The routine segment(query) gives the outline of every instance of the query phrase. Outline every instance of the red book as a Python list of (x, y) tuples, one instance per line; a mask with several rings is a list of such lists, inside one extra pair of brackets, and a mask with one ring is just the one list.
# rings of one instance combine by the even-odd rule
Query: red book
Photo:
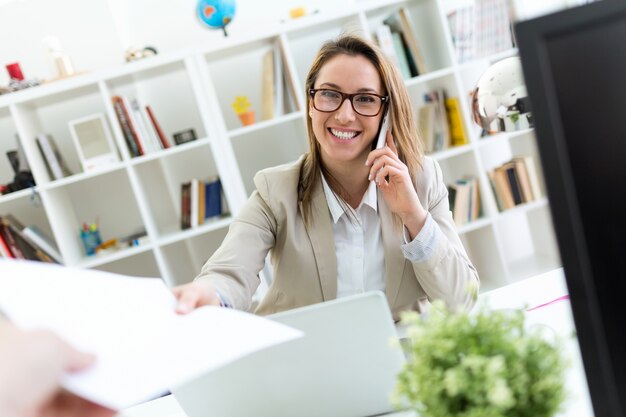
[[(8, 245), (3, 236), (3, 233), (0, 232), (0, 254), (7, 257), (8, 258), (13, 259), (15, 258), (12, 253)], [(1, 225), (0, 228), (2, 227)]]
[(146, 155), (137, 133), (136, 129), (128, 112), (128, 109), (123, 98), (119, 96), (113, 96), (112, 99), (117, 116), (131, 152), (137, 156)]
[(170, 147), (170, 144), (156, 119), (152, 110), (149, 105), (146, 108), (147, 113), (158, 135), (162, 145), (163, 149), (166, 149)]
[(0, 219), (0, 235), (6, 244), (12, 257), (19, 259), (27, 259), (15, 240), (15, 239), (8, 227), (5, 223), (5, 219)]

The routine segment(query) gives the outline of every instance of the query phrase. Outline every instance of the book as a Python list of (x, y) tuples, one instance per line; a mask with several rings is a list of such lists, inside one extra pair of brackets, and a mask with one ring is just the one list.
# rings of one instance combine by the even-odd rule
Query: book
[(114, 110), (131, 156), (132, 157), (140, 156), (144, 154), (142, 147), (136, 136), (136, 133), (129, 119), (128, 112), (121, 97), (119, 96), (113, 96), (112, 99)]
[[(60, 255), (56, 256), (59, 260), (53, 259), (50, 253), (43, 247), (25, 233), (26, 227), (16, 218), (11, 214), (7, 214), (0, 217), (0, 222), (4, 223), (9, 229), (21, 251), (27, 259), (36, 260), (52, 263), (60, 263)], [(58, 249), (52, 250), (58, 254)], [(44, 233), (37, 229), (42, 235)], [(36, 225), (31, 227), (36, 228)]]
[(188, 181), (181, 184), (181, 229), (187, 229), (191, 227), (191, 181)]
[(262, 61), (262, 74), (261, 95), (262, 97), (261, 120), (269, 120), (274, 118), (275, 104), (275, 85), (276, 81), (274, 78), (274, 66), (275, 62), (273, 49), (269, 49), (263, 56)]
[(412, 24), (408, 10), (404, 7), (401, 7), (398, 11), (398, 16), (402, 29), (402, 33), (417, 69), (417, 75), (424, 74), (429, 71), (427, 66), (420, 47), (417, 37), (415, 33), (413, 24)]
[(199, 203), (199, 195), (198, 191), (199, 187), (199, 180), (195, 178), (190, 181), (191, 185), (190, 186), (190, 227), (194, 228), (199, 225), (199, 217), (198, 213)]
[(36, 138), (37, 145), (41, 153), (48, 171), (51, 180), (57, 180), (73, 174), (68, 167), (55, 141), (50, 135), (41, 133)]
[(198, 206), (197, 221), (199, 225), (204, 224), (205, 218), (206, 199), (205, 198), (205, 189), (206, 189), (204, 181), (197, 181)]
[(474, 177), (470, 177), (471, 181), (471, 188), (470, 209), (468, 215), (470, 221), (475, 221), (480, 217), (481, 211), (481, 204), (479, 188), (478, 180)]
[(221, 182), (219, 177), (214, 177), (206, 181), (205, 186), (205, 218), (209, 218), (221, 215), (222, 213), (222, 191)]
[(514, 163), (506, 163), (503, 167), (506, 173), (507, 178), (509, 182), (511, 191), (515, 205), (518, 205), (524, 203), (517, 172), (516, 171)]
[(129, 126), (131, 126), (136, 142), (143, 156), (151, 152), (151, 150), (147, 142), (146, 133), (140, 128), (136, 113), (132, 108), (130, 100), (125, 96), (121, 96), (124, 110), (125, 109), (128, 120)]
[(424, 153), (431, 153), (435, 151), (436, 134), (435, 131), (437, 107), (436, 103), (425, 103), (423, 106), (419, 107), (417, 120), (420, 137), (424, 146)]
[(450, 143), (450, 137), (448, 125), (447, 115), (444, 102), (445, 100), (445, 93), (443, 89), (437, 89), (424, 94), (424, 103), (432, 103), (436, 104), (434, 131), (435, 135), (433, 149), (433, 151), (440, 151), (449, 147)]
[(11, 256), (16, 259), (27, 259), (25, 255), (22, 251), (20, 247), (15, 239), (15, 237), (2, 217), (0, 217), (0, 235), (5, 243)]
[(129, 100), (130, 106), (130, 112), (131, 118), (136, 127), (142, 142), (143, 148), (149, 152), (147, 153), (153, 153), (162, 149), (155, 134), (150, 130), (152, 126), (147, 124), (147, 117), (142, 110), (137, 98), (132, 98)]
[(398, 58), (396, 55), (396, 50), (394, 46), (391, 28), (385, 24), (381, 24), (376, 28), (375, 35), (378, 44), (381, 50), (394, 65), (399, 68)]
[(456, 186), (453, 184), (449, 184), (448, 186), (447, 184), (448, 195), (448, 199), (450, 211), (454, 211), (453, 210), (455, 204), (456, 192)]
[(405, 79), (411, 79), (412, 75), (407, 56), (404, 47), (402, 36), (399, 32), (392, 32), (391, 36), (397, 59), (397, 63), (403, 78)]
[(8, 243), (4, 238), (2, 233), (0, 233), (0, 256), (5, 258), (14, 259), (14, 256), (10, 250)]
[(524, 162), (531, 190), (533, 195), (536, 200), (542, 197), (542, 193), (540, 184), (533, 156), (525, 156), (521, 158)]
[(495, 168), (493, 172), (493, 181), (495, 185), (497, 195), (499, 196), (502, 204), (502, 209), (505, 210), (514, 207), (515, 203), (513, 197), (510, 184), (506, 173), (505, 172), (504, 168), (501, 166)]
[(456, 97), (449, 97), (444, 100), (445, 107), (447, 115), (447, 120), (449, 129), (451, 146), (461, 146), (469, 143), (468, 137), (465, 131), (462, 119), (459, 99)]
[(45, 233), (35, 225), (28, 225), (22, 229), (23, 235), (29, 239), (38, 246), (55, 261), (58, 263), (62, 263), (62, 258), (58, 248), (52, 239)]
[(455, 182), (456, 192), (455, 203), (453, 211), (453, 217), (456, 225), (459, 226), (464, 224), (468, 222), (468, 216), (470, 204), (471, 192), (471, 184), (468, 180), (460, 179)]
[(152, 124), (156, 132), (161, 143), (163, 149), (168, 149), (171, 145), (160, 126), (153, 111), (148, 104), (145, 109)]
[(522, 195), (523, 202), (529, 202), (535, 200), (530, 183), (526, 166), (523, 159), (519, 158), (513, 158), (512, 162), (514, 163), (515, 168)]

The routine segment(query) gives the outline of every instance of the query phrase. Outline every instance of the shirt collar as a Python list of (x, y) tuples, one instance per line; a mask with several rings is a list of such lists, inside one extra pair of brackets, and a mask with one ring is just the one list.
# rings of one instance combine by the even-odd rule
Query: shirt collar
[[(334, 223), (338, 222), (341, 216), (345, 214), (344, 210), (338, 200), (339, 197), (336, 196), (331, 189), (322, 173), (320, 173), (323, 188), (329, 209)], [(377, 213), (377, 193), (376, 186), (374, 181), (370, 181), (369, 185), (357, 210), (358, 211), (362, 205), (368, 205)]]

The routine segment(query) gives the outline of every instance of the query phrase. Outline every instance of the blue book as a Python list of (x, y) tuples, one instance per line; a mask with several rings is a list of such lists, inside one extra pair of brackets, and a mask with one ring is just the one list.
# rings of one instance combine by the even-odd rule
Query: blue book
[(221, 182), (218, 176), (216, 179), (208, 180), (205, 184), (205, 219), (212, 217), (218, 216), (222, 214), (222, 201)]

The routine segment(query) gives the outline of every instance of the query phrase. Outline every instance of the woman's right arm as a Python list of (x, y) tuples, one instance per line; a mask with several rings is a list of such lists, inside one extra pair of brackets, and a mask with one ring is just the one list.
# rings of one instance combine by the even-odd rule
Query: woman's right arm
[(255, 191), (230, 226), (228, 232), (221, 245), (204, 265), (200, 273), (193, 282), (173, 288), (173, 292), (178, 301), (177, 312), (184, 313), (205, 305), (222, 305), (226, 303), (235, 308), (245, 310), (250, 309), (252, 297), (259, 284), (259, 273), (263, 267), (267, 253), (274, 246), (276, 233), (276, 220), (271, 210), (259, 193)]

